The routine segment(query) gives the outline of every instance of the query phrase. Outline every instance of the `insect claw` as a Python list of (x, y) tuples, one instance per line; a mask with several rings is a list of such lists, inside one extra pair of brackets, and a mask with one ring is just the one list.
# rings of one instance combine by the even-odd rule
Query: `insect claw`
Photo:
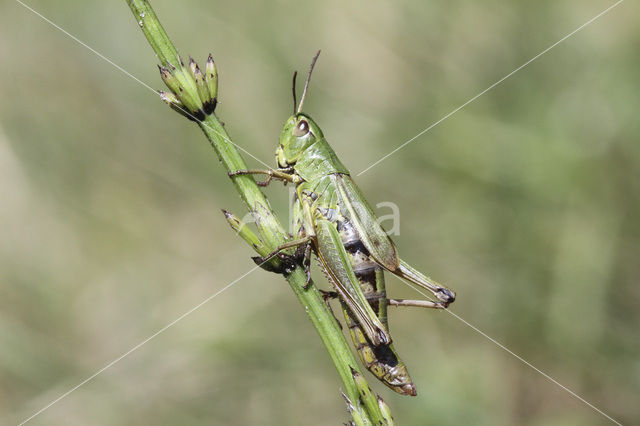
[(303, 287), (303, 288), (306, 292), (311, 286), (311, 279), (310, 275), (308, 275), (305, 283)]
[(445, 306), (446, 307), (455, 301), (455, 293), (452, 291), (446, 288), (441, 287), (437, 290), (438, 292), (437, 296), (440, 301), (442, 301)]
[(256, 182), (259, 187), (267, 187), (270, 183), (272, 179), (272, 176), (270, 175), (269, 174), (268, 178), (263, 181), (260, 181)]

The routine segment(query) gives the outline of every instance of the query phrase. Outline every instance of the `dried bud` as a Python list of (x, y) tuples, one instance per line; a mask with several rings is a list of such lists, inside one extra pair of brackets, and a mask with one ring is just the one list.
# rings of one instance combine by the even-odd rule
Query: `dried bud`
[(364, 399), (368, 391), (370, 392), (369, 384), (366, 380), (363, 375), (356, 371), (355, 369), (351, 368), (351, 372), (355, 383), (360, 393), (362, 398)]
[(182, 106), (182, 105), (176, 96), (172, 93), (163, 91), (158, 92), (162, 100), (169, 105), (175, 105)]
[(390, 408), (389, 407), (379, 395), (376, 395), (376, 396), (380, 410), (383, 416), (389, 425), (394, 424), (393, 419)]
[(180, 84), (178, 80), (172, 72), (168, 68), (160, 66), (158, 66), (160, 73), (161, 77), (166, 86), (175, 94), (177, 95), (181, 92)]
[(207, 61), (205, 69), (205, 81), (209, 90), (210, 96), (214, 103), (217, 103), (218, 91), (218, 73), (212, 55), (210, 54)]
[(195, 81), (199, 96), (203, 104), (203, 108), (206, 114), (212, 113), (215, 106), (214, 102), (210, 95), (208, 88), (206, 84), (204, 75), (202, 73), (199, 68), (196, 68), (195, 73)]
[(172, 93), (163, 91), (158, 92), (163, 101), (169, 105), (172, 109), (180, 114), (190, 120), (194, 120), (193, 116), (192, 116), (176, 96)]
[(189, 68), (191, 72), (191, 76), (195, 79), (195, 73), (198, 68), (198, 67), (196, 63), (192, 57), (189, 57)]
[(239, 218), (226, 210), (222, 210), (226, 220), (234, 231), (258, 252), (258, 254), (265, 255), (269, 253), (269, 251), (266, 247), (262, 240)]
[(341, 391), (342, 396), (346, 403), (348, 412), (352, 416), (353, 422), (347, 424), (365, 425), (363, 417), (359, 411), (359, 410), (352, 402), (345, 393)]

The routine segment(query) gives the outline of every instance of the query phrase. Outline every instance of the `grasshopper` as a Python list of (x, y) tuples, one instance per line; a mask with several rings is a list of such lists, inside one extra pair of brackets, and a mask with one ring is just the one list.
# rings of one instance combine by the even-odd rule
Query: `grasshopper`
[[(274, 179), (294, 184), (296, 188), (292, 216), (296, 231), (291, 240), (256, 262), (263, 263), (275, 255), (283, 256), (286, 250), (294, 248), (305, 269), (309, 284), (311, 254), (315, 253), (323, 270), (333, 285), (335, 292), (324, 292), (325, 297), (339, 297), (354, 345), (365, 367), (387, 386), (403, 395), (417, 395), (416, 388), (393, 346), (388, 326), (387, 309), (388, 305), (413, 306), (443, 309), (455, 300), (455, 293), (424, 275), (399, 258), (394, 243), (380, 225), (371, 207), (349, 173), (325, 138), (319, 126), (302, 109), (314, 66), (320, 52), (318, 51), (311, 64), (300, 102), (296, 108), (295, 73), (293, 81), (294, 113), (285, 123), (276, 152), (277, 168), (268, 170), (242, 170), (230, 173), (230, 176), (245, 174), (260, 174), (268, 176), (260, 185), (265, 187)], [(437, 301), (387, 299), (383, 270), (388, 271), (431, 292)]]

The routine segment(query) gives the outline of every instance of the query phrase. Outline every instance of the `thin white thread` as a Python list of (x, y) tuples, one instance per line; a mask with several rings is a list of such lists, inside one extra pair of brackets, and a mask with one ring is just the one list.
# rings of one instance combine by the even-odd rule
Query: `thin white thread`
[[(117, 64), (113, 61), (97, 51), (58, 25), (20, 0), (14, 0), (25, 8), (33, 13), (87, 49), (108, 63), (152, 92), (157, 96), (159, 96), (158, 92), (150, 86)], [(206, 127), (226, 141), (242, 151), (246, 154), (266, 167), (270, 169), (270, 166), (239, 145), (230, 140), (230, 139), (213, 128), (206, 123), (198, 120), (188, 111), (184, 109), (181, 110), (196, 122)]]
[(433, 128), (459, 111), (495, 87), (543, 55), (587, 26), (623, 2), (625, 0), (620, 0), (603, 11), (564, 37), (541, 52), (499, 80), (464, 103), (447, 114), (443, 117), (420, 132), (416, 135), (405, 142), (357, 174), (358, 177), (363, 174), (378, 164)]
[[(623, 425), (604, 412), (552, 377), (539, 369), (529, 362), (496, 340), (449, 309), (444, 309), (444, 310), (484, 337), (514, 357), (540, 374), (544, 377), (564, 390), (577, 399), (581, 401), (600, 414), (619, 426)], [(435, 302), (431, 297), (417, 288), (415, 284), (411, 283), (400, 277), (398, 277), (402, 282), (426, 298), (428, 300)]]
[(28, 422), (76, 390), (96, 377), (100, 374), (120, 361), (141, 347), (148, 342), (174, 325), (198, 309), (202, 306), (222, 293), (248, 275), (260, 267), (260, 265), (256, 265), (256, 266), (215, 293), (205, 299), (197, 305), (190, 309), (168, 324), (124, 353), (78, 384), (64, 393), (41, 409), (20, 423), (18, 426), (21, 426)]
[[(434, 123), (359, 173), (358, 177), (437, 125), (451, 116), (529, 64), (537, 59), (615, 7), (625, 0), (620, 0), (600, 13), (522, 65)], [(258, 265), (247, 272), (179, 317), (108, 364), (22, 422), (18, 426), (23, 425), (55, 404), (151, 340), (223, 292), (259, 267)], [(621, 424), (574, 392), (534, 366), (530, 363), (447, 308), (446, 311), (483, 336), (510, 354), (602, 415), (616, 424)], [(47, 22), (125, 74), (153, 92), (157, 93), (154, 89), (115, 63), (24, 3), (20, 0), (15, 1)], [(201, 123), (218, 135), (267, 167), (269, 166), (206, 124)], [(431, 301), (431, 298), (401, 278), (401, 280)]]
[[(23, 425), (31, 420), (79, 388), (90, 381), (109, 368), (114, 365), (169, 328), (226, 290), (259, 267), (259, 264), (226, 286), (183, 314), (179, 317), (120, 356), (112, 361), (96, 372), (20, 423), (19, 426)], [(129, 77), (157, 95), (157, 91), (114, 62), (50, 20), (20, 0), (15, 0), (21, 5), (87, 49)], [(207, 123), (200, 123), (268, 168), (268, 165), (206, 124)], [(195, 119), (188, 111), (183, 111), (189, 115)]]

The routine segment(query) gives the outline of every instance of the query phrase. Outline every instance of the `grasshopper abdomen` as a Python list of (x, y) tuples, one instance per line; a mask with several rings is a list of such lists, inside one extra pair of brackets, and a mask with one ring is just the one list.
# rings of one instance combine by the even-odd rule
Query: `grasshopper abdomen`
[[(355, 348), (362, 362), (370, 372), (386, 385), (398, 393), (406, 395), (416, 395), (416, 389), (404, 363), (397, 354), (392, 344), (373, 345), (367, 337), (358, 322), (353, 316), (346, 303), (342, 302), (343, 311)], [(387, 311), (387, 300), (383, 270), (371, 257), (351, 223), (345, 218), (336, 221), (337, 228), (359, 284), (369, 303), (380, 320), (388, 330)]]

